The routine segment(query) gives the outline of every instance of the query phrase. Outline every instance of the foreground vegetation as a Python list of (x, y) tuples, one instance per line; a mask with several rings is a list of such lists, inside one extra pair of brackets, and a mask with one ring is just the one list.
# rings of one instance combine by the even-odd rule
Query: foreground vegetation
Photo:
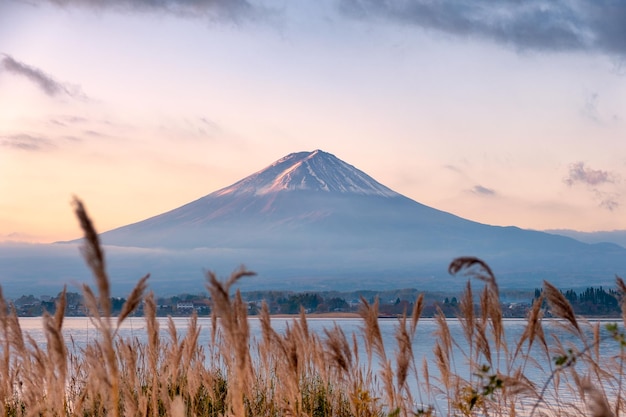
[[(157, 305), (153, 293), (146, 294), (148, 276), (142, 278), (121, 307), (119, 315), (114, 318), (104, 254), (95, 231), (81, 203), (76, 200), (76, 211), (85, 235), (84, 258), (94, 274), (95, 288), (83, 285), (84, 303), (100, 336), (83, 349), (73, 348), (62, 332), (67, 292), (61, 292), (54, 315), (42, 315), (47, 343), (42, 347), (21, 330), (17, 314), (0, 296), (0, 398), (5, 416), (276, 416), (382, 416), (455, 415), (464, 416), (567, 415), (618, 416), (626, 410), (622, 399), (626, 338), (617, 325), (587, 325), (579, 320), (566, 297), (547, 282), (530, 309), (523, 335), (511, 345), (506, 337), (497, 281), (487, 264), (477, 258), (458, 258), (449, 267), (451, 274), (464, 273), (483, 283), (477, 306), (469, 279), (464, 293), (457, 302), (465, 349), (452, 336), (443, 312), (436, 314), (437, 333), (425, 343), (434, 346), (435, 359), (432, 363), (413, 354), (414, 339), (424, 307), (424, 296), (417, 296), (412, 309), (398, 320), (394, 352), (386, 351), (378, 321), (379, 303), (361, 299), (362, 334), (348, 336), (337, 326), (325, 330), (323, 336), (309, 331), (304, 311), (282, 334), (273, 330), (267, 305), (261, 306), (262, 340), (251, 343), (247, 319), (248, 308), (238, 291), (232, 296), (230, 290), (237, 281), (254, 273), (241, 269), (222, 283), (210, 272), (206, 280), (213, 304), (212, 341), (205, 346), (198, 345), (199, 329), (193, 314), (186, 334), (180, 338), (172, 320), (168, 321), (169, 340), (161, 340), (156, 317)], [(119, 337), (118, 328), (141, 305), (145, 316), (147, 342)], [(546, 336), (544, 329), (544, 302), (568, 335), (567, 341)], [(544, 381), (533, 381), (529, 377), (542, 363), (550, 364)], [(617, 343), (619, 354), (603, 358), (600, 348), (605, 343)], [(617, 285), (622, 311), (626, 311), (626, 285), (618, 277)], [(357, 339), (361, 337), (365, 351), (360, 351)]]

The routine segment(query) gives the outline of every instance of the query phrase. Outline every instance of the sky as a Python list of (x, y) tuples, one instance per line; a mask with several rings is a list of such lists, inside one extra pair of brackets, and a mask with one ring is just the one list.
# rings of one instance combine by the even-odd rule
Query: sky
[(626, 229), (626, 2), (595, 0), (548, 1), (378, 0), (5, 0), (0, 3), (0, 241), (45, 243), (79, 237), (81, 233), (70, 204), (74, 195), (82, 199), (100, 232), (163, 213), (227, 186), (290, 153), (322, 149), (359, 168), (392, 189), (419, 202), (482, 223), (537, 229), (573, 229), (583, 231)]

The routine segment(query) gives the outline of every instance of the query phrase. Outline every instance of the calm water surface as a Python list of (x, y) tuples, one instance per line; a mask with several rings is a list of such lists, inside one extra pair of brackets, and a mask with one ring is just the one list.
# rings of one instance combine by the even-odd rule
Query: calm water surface
[[(340, 326), (350, 341), (354, 332), (359, 343), (360, 357), (364, 360), (366, 356), (363, 341), (361, 337), (362, 320), (358, 318), (312, 318), (307, 320), (309, 329), (324, 338), (324, 329), (330, 329), (335, 325)], [(434, 319), (424, 318), (419, 321), (412, 348), (419, 365), (425, 357), (434, 367), (434, 358), (433, 351), (437, 326)], [(68, 317), (64, 319), (63, 330), (68, 346), (72, 341), (76, 347), (81, 348), (98, 338), (98, 333), (90, 319), (83, 317)], [(465, 365), (463, 353), (469, 351), (464, 339), (460, 322), (455, 319), (447, 319), (451, 335), (457, 343), (454, 366), (461, 371)], [(120, 328), (119, 335), (123, 338), (137, 338), (143, 342), (147, 342), (146, 325), (143, 317), (127, 318)], [(395, 332), (398, 326), (398, 319), (380, 319), (379, 323), (388, 357), (392, 359), (396, 348)], [(543, 320), (548, 344), (554, 335), (566, 343), (572, 343), (580, 349), (580, 344), (575, 337), (558, 325), (557, 321)], [(24, 332), (29, 333), (40, 345), (45, 345), (46, 341), (43, 330), (41, 318), (20, 318), (20, 323)], [(525, 319), (504, 319), (505, 330), (510, 349), (514, 349), (515, 344), (519, 339), (526, 325)], [(198, 324), (201, 328), (198, 344), (206, 346), (210, 343), (212, 322), (210, 318), (198, 318)], [(259, 319), (252, 317), (249, 320), (252, 344), (261, 338), (261, 327)], [(618, 355), (620, 346), (611, 339), (602, 343), (602, 356)], [(294, 319), (289, 318), (272, 318), (272, 327), (281, 334)], [(173, 319), (180, 338), (186, 334), (189, 318), (178, 317)], [(165, 342), (170, 339), (167, 330), (167, 318), (158, 318), (161, 336)], [(549, 369), (545, 355), (538, 350), (532, 354)], [(594, 320), (589, 325), (597, 323), (611, 323), (615, 320)]]
[[(431, 377), (438, 375), (433, 352), (437, 327), (435, 319), (420, 319), (412, 348), (420, 371), (423, 358), (428, 362)], [(316, 333), (324, 340), (324, 329), (330, 329), (337, 324), (351, 341), (353, 332), (357, 336), (359, 355), (365, 367), (366, 355), (364, 345), (361, 335), (362, 320), (357, 318), (313, 318), (307, 320), (309, 330)], [(90, 319), (83, 317), (69, 317), (64, 320), (63, 330), (68, 345), (73, 342), (75, 347), (81, 348), (98, 338), (98, 334)], [(468, 351), (468, 347), (464, 340), (461, 324), (457, 319), (447, 319), (451, 335), (457, 344), (451, 365), (459, 375), (469, 379), (474, 371), (469, 369), (463, 353)], [(536, 342), (532, 354), (533, 364), (526, 367), (526, 377), (540, 386), (546, 381), (554, 365), (539, 348)], [(380, 319), (379, 323), (388, 359), (395, 360), (396, 341), (395, 335), (398, 325), (398, 319)], [(146, 325), (143, 318), (129, 318), (121, 326), (119, 334), (123, 338), (136, 338), (143, 342), (147, 342)], [(582, 344), (570, 333), (564, 330), (557, 321), (544, 320), (544, 327), (549, 344), (555, 335), (562, 341), (580, 349)], [(43, 346), (46, 342), (41, 318), (20, 318), (21, 328)], [(507, 340), (511, 350), (515, 350), (515, 344), (519, 339), (526, 325), (525, 319), (504, 319)], [(201, 331), (198, 343), (206, 347), (210, 344), (212, 322), (210, 318), (198, 318)], [(619, 355), (619, 345), (614, 341), (609, 339), (601, 344), (601, 357), (606, 358)], [(253, 317), (249, 319), (252, 344), (261, 339), (261, 325), (259, 319)], [(272, 318), (272, 327), (281, 334), (294, 319), (289, 318)], [(183, 337), (188, 327), (189, 318), (173, 318), (179, 337)], [(169, 341), (167, 318), (158, 318), (161, 336), (164, 341)], [(591, 326), (599, 322), (604, 330), (604, 323), (612, 323), (616, 320), (594, 320), (586, 327), (591, 341)], [(408, 379), (411, 390), (419, 391), (416, 376), (414, 372)], [(374, 371), (380, 369), (378, 363), (374, 362)]]

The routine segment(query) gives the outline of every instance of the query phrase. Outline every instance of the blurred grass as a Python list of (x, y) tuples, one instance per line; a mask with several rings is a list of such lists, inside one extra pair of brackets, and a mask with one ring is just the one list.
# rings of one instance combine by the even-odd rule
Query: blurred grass
[[(5, 416), (305, 416), (317, 417), (418, 416), (530, 416), (534, 415), (616, 417), (624, 413), (623, 386), (625, 337), (618, 324), (607, 325), (603, 334), (599, 324), (587, 325), (578, 318), (564, 296), (546, 281), (542, 295), (532, 307), (522, 336), (512, 345), (507, 344), (496, 278), (485, 261), (469, 257), (454, 259), (449, 268), (452, 274), (464, 273), (469, 277), (464, 295), (459, 302), (464, 341), (453, 339), (443, 313), (436, 315), (438, 329), (433, 339), (425, 342), (434, 346), (435, 361), (415, 357), (412, 350), (424, 303), (422, 295), (417, 298), (413, 309), (397, 321), (395, 350), (387, 352), (378, 323), (378, 302), (361, 301), (361, 335), (346, 335), (337, 325), (319, 334), (310, 331), (303, 311), (281, 334), (273, 328), (266, 304), (261, 311), (262, 338), (255, 344), (250, 339), (246, 307), (238, 291), (232, 294), (232, 286), (239, 280), (254, 274), (242, 268), (223, 283), (212, 273), (207, 274), (207, 287), (211, 295), (213, 322), (211, 342), (203, 346), (197, 343), (200, 330), (195, 316), (190, 317), (187, 334), (180, 338), (171, 317), (168, 322), (169, 338), (160, 338), (154, 295), (146, 292), (148, 275), (138, 281), (117, 318), (111, 315), (110, 281), (106, 271), (106, 260), (97, 234), (81, 202), (75, 200), (75, 211), (85, 235), (83, 255), (94, 276), (95, 289), (85, 284), (82, 289), (90, 316), (100, 336), (80, 350), (62, 336), (65, 296), (60, 297), (55, 315), (42, 316), (47, 343), (44, 348), (22, 331), (14, 308), (7, 304), (0, 291), (0, 398)], [(139, 307), (143, 306), (147, 332), (147, 342), (118, 335), (119, 325)], [(562, 329), (576, 338), (578, 344), (545, 337), (542, 321), (546, 302), (553, 314), (561, 318)], [(543, 363), (550, 363), (547, 380), (539, 383), (528, 378)], [(600, 356), (600, 344), (617, 343), (620, 353), (612, 357)], [(477, 307), (470, 279), (484, 282)], [(622, 311), (625, 306), (626, 284), (616, 278)], [(364, 351), (359, 350), (357, 336), (364, 340)], [(416, 386), (407, 382), (410, 378), (418, 382)], [(591, 337), (583, 327), (592, 329)], [(537, 352), (547, 360), (538, 360)]]

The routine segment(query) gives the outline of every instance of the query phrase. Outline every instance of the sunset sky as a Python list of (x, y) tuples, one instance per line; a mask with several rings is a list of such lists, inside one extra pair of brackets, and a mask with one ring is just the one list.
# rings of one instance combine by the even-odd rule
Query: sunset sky
[(626, 229), (626, 3), (594, 0), (519, 1), (301, 0), (264, 1), (242, 0), (4, 0), (0, 2), (0, 241), (48, 242), (81, 236), (70, 205), (73, 195), (83, 199), (100, 231), (135, 222), (174, 208), (229, 185), (292, 152), (322, 149), (361, 169), (385, 185), (421, 203), (482, 223), (537, 229), (567, 228), (585, 231)]

